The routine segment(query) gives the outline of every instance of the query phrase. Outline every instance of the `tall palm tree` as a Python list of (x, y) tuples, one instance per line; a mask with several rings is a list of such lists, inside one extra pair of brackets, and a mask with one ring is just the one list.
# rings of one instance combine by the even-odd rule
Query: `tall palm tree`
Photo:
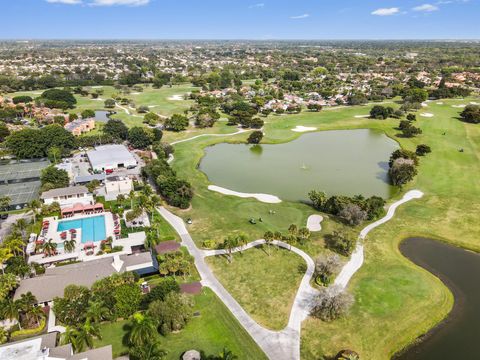
[(268, 254), (270, 257), (270, 246), (274, 239), (274, 235), (271, 231), (267, 231), (266, 233), (265, 231), (264, 238), (265, 242), (268, 246)]
[(309, 239), (311, 234), (309, 230), (306, 228), (302, 228), (298, 230), (298, 235), (300, 239), (300, 240), (302, 243)]
[(25, 218), (19, 218), (14, 225), (14, 229), (19, 231), (21, 233), (22, 239), (25, 239), (26, 235), (26, 231), (28, 227), (28, 224)]
[(136, 197), (135, 191), (133, 189), (129, 192), (130, 204), (131, 202), (130, 206), (132, 210), (134, 206), (134, 204), (133, 204)]
[(39, 200), (35, 199), (31, 201), (27, 206), (28, 209), (33, 212), (33, 216), (34, 224), (36, 223), (36, 218), (40, 208), (41, 210), (41, 203)]
[(233, 261), (233, 257), (232, 255), (233, 249), (237, 247), (238, 245), (238, 240), (236, 236), (229, 235), (224, 241), (224, 247), (226, 248), (228, 255), (228, 259), (230, 263)]
[(42, 249), (45, 255), (48, 256), (53, 256), (55, 253), (57, 248), (57, 244), (52, 241), (54, 240), (50, 239), (49, 240), (45, 242), (42, 246)]
[(69, 240), (65, 240), (63, 244), (64, 244), (64, 250), (68, 253), (70, 253), (74, 251), (76, 247), (76, 241), (75, 239), (71, 239)]
[(99, 301), (90, 301), (89, 304), (87, 311), (87, 318), (91, 320), (93, 322), (97, 323), (101, 321), (108, 316), (109, 312), (109, 309), (105, 306), (103, 302)]
[(141, 313), (138, 312), (133, 315), (133, 322), (128, 335), (129, 342), (134, 346), (142, 346), (146, 344), (151, 343), (157, 333), (156, 325), (151, 318)]
[(298, 232), (298, 229), (296, 225), (295, 224), (291, 224), (288, 229), (289, 234), (292, 236), (296, 236)]

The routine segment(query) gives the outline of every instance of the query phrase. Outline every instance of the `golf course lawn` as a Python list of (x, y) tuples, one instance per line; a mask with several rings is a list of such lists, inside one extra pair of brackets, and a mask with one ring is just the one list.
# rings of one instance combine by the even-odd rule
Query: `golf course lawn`
[[(218, 355), (225, 346), (241, 359), (266, 359), (265, 355), (222, 303), (211, 290), (205, 288), (201, 294), (195, 296), (195, 306), (194, 311), (200, 313), (199, 317), (194, 317), (181, 332), (159, 338), (163, 349), (167, 351), (167, 360), (178, 360), (183, 352), (193, 349), (203, 352), (207, 355)], [(114, 358), (126, 353), (129, 349), (124, 344), (126, 332), (124, 327), (129, 321), (101, 324), (101, 330), (102, 340), (95, 340), (95, 347), (99, 347), (112, 344)]]
[(233, 254), (233, 261), (229, 263), (226, 256), (217, 256), (205, 258), (207, 262), (212, 269), (215, 275), (229, 292), (252, 317), (256, 322), (265, 327), (274, 330), (281, 330), (287, 325), (292, 304), (295, 297), (296, 291), (305, 272), (306, 266), (305, 261), (299, 256), (285, 249), (280, 249), (274, 246), (265, 246), (249, 249), (240, 253)]
[[(413, 139), (397, 137), (399, 119), (377, 120), (354, 117), (367, 114), (371, 106), (351, 107), (328, 109), (319, 113), (306, 112), (296, 115), (268, 117), (264, 130), (266, 134), (263, 143), (276, 143), (290, 141), (302, 135), (291, 131), (297, 125), (317, 127), (319, 131), (330, 130), (368, 128), (381, 130), (394, 139), (405, 149), (415, 150), (416, 145), (424, 143), (432, 147), (432, 153), (421, 159), (418, 176), (388, 202), (399, 199), (406, 190), (419, 189), (425, 193), (424, 197), (400, 207), (393, 220), (373, 231), (365, 242), (365, 264), (352, 280), (349, 289), (357, 300), (349, 315), (345, 318), (328, 324), (311, 318), (305, 322), (302, 334), (302, 359), (315, 359), (322, 355), (333, 355), (343, 348), (351, 348), (359, 352), (363, 359), (386, 359), (432, 327), (447, 315), (453, 304), (452, 294), (439, 280), (402, 257), (398, 249), (399, 241), (410, 236), (428, 236), (476, 251), (480, 250), (478, 214), (480, 210), (480, 184), (477, 180), (480, 169), (480, 126), (461, 122), (458, 118), (461, 109), (451, 106), (479, 100), (473, 98), (461, 100), (444, 100), (442, 106), (432, 102), (418, 112), (416, 124), (424, 133)], [(195, 168), (202, 157), (204, 147), (221, 142), (244, 142), (247, 134), (232, 137), (218, 138), (204, 137), (175, 145), (175, 160), (172, 165), (180, 176), (191, 181), (196, 193), (190, 210), (176, 212), (184, 218), (191, 217), (193, 222), (189, 229), (197, 245), (210, 238), (219, 242), (229, 233), (243, 231), (253, 240), (261, 237), (265, 230), (285, 231), (291, 222), (304, 227), (307, 217), (315, 211), (305, 204), (285, 202), (278, 204), (266, 204), (253, 200), (221, 195), (207, 190), (208, 178)], [(325, 219), (322, 232), (314, 234), (306, 250), (312, 256), (323, 251), (323, 235), (343, 226), (332, 219)], [(263, 222), (252, 226), (247, 220), (262, 217)], [(433, 117), (420, 117), (423, 112), (433, 113)], [(230, 278), (234, 284), (241, 276)], [(274, 215), (269, 214), (269, 209), (276, 210)], [(360, 228), (349, 230), (358, 233)], [(236, 273), (243, 273), (244, 269), (239, 269)], [(251, 299), (252, 304), (259, 299)]]

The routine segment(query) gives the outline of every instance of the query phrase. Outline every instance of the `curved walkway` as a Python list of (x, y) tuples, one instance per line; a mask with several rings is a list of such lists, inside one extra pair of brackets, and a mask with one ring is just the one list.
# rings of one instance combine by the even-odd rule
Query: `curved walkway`
[(343, 291), (347, 286), (350, 280), (353, 276), (361, 267), (364, 261), (364, 248), (362, 242), (366, 237), (370, 231), (392, 219), (398, 206), (399, 206), (413, 199), (417, 199), (423, 197), (423, 192), (416, 190), (411, 190), (406, 193), (401, 200), (394, 203), (388, 208), (387, 213), (384, 217), (368, 225), (363, 229), (361, 231), (359, 237), (359, 241), (354, 251), (351, 256), (349, 261), (345, 264), (340, 273), (335, 279), (334, 286), (337, 286), (340, 291)]
[(202, 134), (194, 136), (190, 138), (179, 140), (172, 142), (169, 144), (173, 145), (189, 141), (202, 137), (209, 136), (217, 137), (221, 137), (226, 136), (224, 137), (231, 136), (232, 136), (240, 134), (247, 132), (252, 131), (252, 129), (241, 129), (234, 133), (220, 134)]
[[(310, 281), (314, 273), (315, 265), (313, 260), (308, 254), (297, 248), (280, 241), (272, 241), (273, 245), (288, 249), (302, 257), (307, 262), (307, 268), (299, 287), (291, 311), (288, 324), (282, 331), (267, 330), (254, 321), (250, 316), (222, 285), (205, 262), (205, 257), (228, 254), (228, 250), (204, 250), (198, 249), (181, 218), (173, 214), (163, 207), (156, 209), (168, 223), (175, 229), (182, 239), (182, 243), (193, 257), (203, 285), (211, 288), (266, 354), (269, 359), (282, 360), (300, 360), (300, 341), (301, 323), (309, 316), (312, 298), (319, 292), (310, 286)], [(359, 242), (349, 261), (342, 269), (333, 286), (337, 286), (340, 291), (344, 290), (352, 277), (362, 265), (364, 260), (363, 245)], [(397, 207), (411, 200), (422, 197), (423, 193), (417, 190), (413, 190), (406, 193), (403, 198), (390, 206), (385, 217), (365, 227), (360, 233), (359, 239), (363, 240), (371, 230), (388, 221), (392, 218)], [(248, 249), (265, 243), (265, 240), (261, 239), (251, 242), (244, 246), (233, 249), (232, 253)]]

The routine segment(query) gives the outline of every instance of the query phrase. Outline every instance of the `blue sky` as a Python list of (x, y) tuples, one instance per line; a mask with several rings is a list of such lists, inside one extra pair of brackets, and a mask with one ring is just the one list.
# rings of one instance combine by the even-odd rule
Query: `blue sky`
[(444, 0), (432, 1), (408, 0), (202, 0), (0, 0), (1, 9), (0, 20), (0, 38), (7, 39), (198, 39), (480, 39), (480, 28), (478, 17), (480, 13), (480, 0)]

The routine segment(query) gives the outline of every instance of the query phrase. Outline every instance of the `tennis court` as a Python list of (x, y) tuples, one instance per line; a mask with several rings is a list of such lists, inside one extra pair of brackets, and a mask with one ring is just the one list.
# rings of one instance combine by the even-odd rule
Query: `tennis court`
[(41, 171), (50, 164), (48, 160), (43, 160), (41, 161), (18, 162), (14, 162), (4, 163), (0, 164), (0, 183), (21, 182), (31, 180), (38, 180), (40, 177)]
[(11, 209), (23, 207), (26, 204), (39, 197), (39, 192), (41, 185), (40, 179), (41, 171), (51, 163), (47, 160), (34, 160), (32, 161), (4, 161), (0, 162), (0, 197), (8, 196), (11, 199), (10, 204)]

